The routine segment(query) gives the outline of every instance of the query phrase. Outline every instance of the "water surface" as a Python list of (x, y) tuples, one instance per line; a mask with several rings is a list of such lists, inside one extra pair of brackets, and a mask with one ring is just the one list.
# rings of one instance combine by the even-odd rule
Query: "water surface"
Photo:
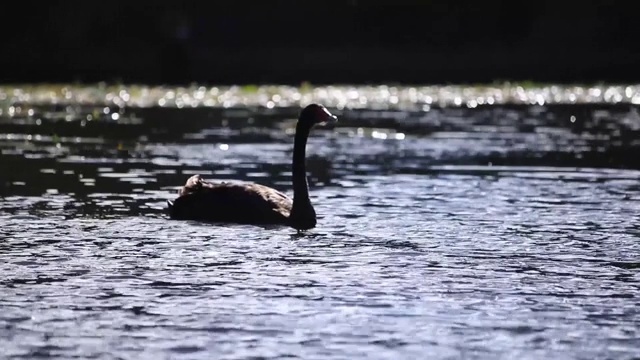
[(163, 107), (158, 105), (120, 106), (76, 100), (53, 104), (6, 97), (0, 122), (0, 341), (3, 358), (194, 359), (302, 358), (307, 359), (595, 359), (637, 359), (640, 340), (639, 218), (640, 210), (640, 116), (634, 103), (550, 104), (501, 104), (454, 107), (379, 108), (373, 100), (366, 107), (333, 107), (341, 120), (336, 128), (315, 130), (308, 144), (310, 191), (319, 219), (318, 228), (301, 235), (287, 228), (267, 229), (241, 225), (217, 226), (168, 220), (163, 208), (189, 176), (196, 173), (212, 179), (256, 181), (291, 193), (289, 166), (296, 106)]

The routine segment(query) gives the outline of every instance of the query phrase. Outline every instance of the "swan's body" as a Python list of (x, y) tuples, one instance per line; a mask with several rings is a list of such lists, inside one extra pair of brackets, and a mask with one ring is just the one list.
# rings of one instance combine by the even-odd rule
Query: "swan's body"
[(194, 220), (229, 223), (265, 225), (287, 225), (299, 230), (307, 230), (316, 226), (316, 213), (310, 201), (306, 176), (305, 156), (306, 144), (310, 130), (315, 124), (336, 121), (336, 117), (332, 115), (321, 105), (312, 104), (308, 106), (301, 112), (296, 128), (292, 166), (292, 178), (294, 193), (293, 199), (278, 190), (259, 184), (230, 183), (226, 182), (218, 183), (206, 181), (198, 175), (192, 176), (180, 190), (179, 197), (172, 202), (168, 202), (170, 218), (184, 220)]
[(199, 175), (193, 175), (180, 191), (180, 196), (170, 205), (171, 217), (175, 219), (210, 220), (224, 222), (255, 224), (286, 224), (291, 212), (293, 201), (290, 197), (272, 188), (263, 185), (252, 183), (247, 184), (226, 182), (218, 183), (206, 181)]

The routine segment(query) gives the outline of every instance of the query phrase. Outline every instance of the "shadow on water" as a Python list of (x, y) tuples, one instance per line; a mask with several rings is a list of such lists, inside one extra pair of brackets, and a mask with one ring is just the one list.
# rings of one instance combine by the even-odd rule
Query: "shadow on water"
[(218, 226), (193, 222), (168, 222), (164, 205), (192, 173), (222, 180), (255, 181), (290, 192), (290, 162), (297, 109), (129, 108), (21, 104), (21, 110), (0, 116), (0, 289), (0, 345), (10, 357), (58, 356), (91, 358), (106, 355), (145, 358), (164, 356), (304, 357), (311, 352), (325, 358), (359, 358), (374, 353), (376, 358), (423, 357), (494, 358), (499, 354), (515, 358), (634, 356), (640, 336), (638, 253), (640, 190), (640, 115), (633, 105), (480, 106), (472, 109), (430, 107), (429, 111), (336, 110), (341, 120), (335, 129), (315, 129), (308, 143), (310, 191), (320, 219), (318, 228), (302, 234), (283, 227)]

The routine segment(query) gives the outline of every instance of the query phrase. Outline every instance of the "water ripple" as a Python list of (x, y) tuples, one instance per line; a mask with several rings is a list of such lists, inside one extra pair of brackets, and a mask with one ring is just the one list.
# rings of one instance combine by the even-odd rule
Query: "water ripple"
[(116, 110), (86, 107), (63, 110), (35, 104), (31, 115), (0, 116), (0, 167), (0, 204), (0, 345), (6, 358), (220, 358), (231, 359), (299, 357), (312, 359), (493, 358), (634, 358), (640, 337), (639, 213), (640, 205), (640, 163), (629, 155), (638, 151), (637, 109), (625, 107), (541, 107), (390, 112), (366, 110), (344, 110), (339, 128), (318, 130), (309, 141), (309, 169), (312, 199), (319, 217), (318, 227), (302, 235), (285, 228), (266, 229), (244, 225), (212, 226), (189, 221), (167, 222), (164, 206), (187, 177), (197, 172), (213, 178), (258, 181), (290, 192), (291, 118), (294, 109), (262, 110), (232, 109), (238, 113), (207, 109), (123, 109), (117, 121), (103, 116)]

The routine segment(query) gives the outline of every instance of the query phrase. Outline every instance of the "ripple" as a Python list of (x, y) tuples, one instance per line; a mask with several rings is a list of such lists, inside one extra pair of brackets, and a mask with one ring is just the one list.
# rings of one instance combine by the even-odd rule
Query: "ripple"
[[(366, 109), (344, 109), (340, 128), (315, 131), (308, 144), (310, 193), (320, 219), (317, 228), (301, 235), (286, 229), (167, 221), (164, 206), (188, 176), (198, 172), (212, 178), (257, 181), (290, 192), (291, 120), (295, 107), (272, 109), (215, 109), (167, 108), (93, 107), (113, 87), (95, 90), (90, 96), (70, 87), (76, 106), (34, 105), (32, 116), (41, 116), (38, 124), (15, 107), (13, 116), (0, 115), (0, 168), (0, 212), (0, 347), (8, 358), (58, 357), (77, 358), (347, 358), (629, 358), (637, 355), (640, 295), (638, 224), (640, 164), (630, 155), (637, 152), (636, 110), (626, 105), (510, 108), (495, 105), (488, 109), (376, 110), (372, 101)], [(173, 91), (186, 105), (192, 90), (141, 88), (138, 96), (131, 87), (128, 101), (155, 101)], [(57, 90), (47, 96), (42, 88), (14, 92), (10, 101), (54, 101)], [(318, 98), (339, 102), (340, 87), (310, 90)], [(381, 87), (348, 92), (386, 101)], [(427, 90), (386, 88), (396, 96), (425, 96)], [(220, 101), (254, 103), (246, 99), (218, 90)], [(436, 91), (455, 95), (455, 87), (444, 87)], [(259, 88), (255, 95), (261, 102), (267, 88)], [(205, 87), (202, 102), (216, 91)], [(118, 110), (118, 121), (107, 116)]]

